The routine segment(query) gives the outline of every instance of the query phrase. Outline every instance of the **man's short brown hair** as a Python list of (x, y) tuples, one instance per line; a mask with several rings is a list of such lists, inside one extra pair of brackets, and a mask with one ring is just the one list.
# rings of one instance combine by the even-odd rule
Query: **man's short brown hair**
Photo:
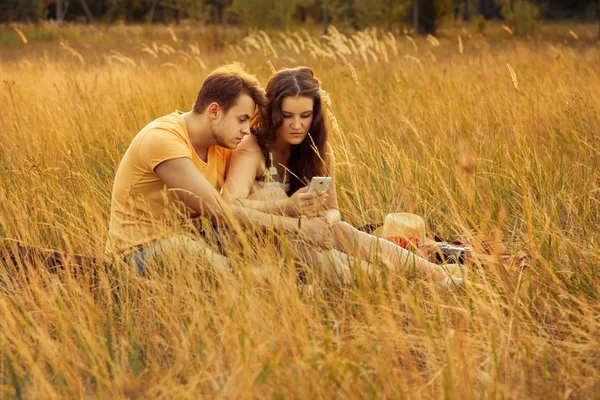
[(223, 109), (225, 113), (233, 106), (240, 95), (245, 94), (249, 95), (253, 100), (257, 106), (262, 107), (266, 104), (266, 99), (264, 90), (260, 85), (256, 77), (246, 72), (240, 64), (235, 63), (222, 66), (214, 70), (206, 77), (200, 90), (193, 108), (193, 112), (197, 114), (203, 113), (210, 103), (215, 102)]

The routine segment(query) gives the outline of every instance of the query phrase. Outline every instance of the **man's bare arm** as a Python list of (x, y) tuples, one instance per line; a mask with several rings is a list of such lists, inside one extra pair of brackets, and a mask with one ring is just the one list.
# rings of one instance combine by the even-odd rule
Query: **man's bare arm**
[(243, 226), (250, 227), (271, 228), (288, 233), (297, 233), (302, 232), (306, 234), (313, 240), (318, 242), (321, 235), (326, 233), (319, 230), (328, 230), (328, 224), (320, 224), (312, 222), (303, 223), (301, 230), (297, 219), (293, 218), (271, 215), (247, 208), (230, 204), (222, 200), (220, 195), (216, 190), (197, 169), (191, 160), (186, 158), (163, 161), (153, 170), (169, 189), (175, 191), (181, 200), (198, 214), (218, 223), (222, 223), (228, 220), (235, 220)]

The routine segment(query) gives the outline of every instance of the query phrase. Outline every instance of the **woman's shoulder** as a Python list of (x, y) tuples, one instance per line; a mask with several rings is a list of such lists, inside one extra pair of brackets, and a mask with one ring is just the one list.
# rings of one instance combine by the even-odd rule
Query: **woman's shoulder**
[(243, 160), (243, 163), (249, 163), (248, 165), (257, 165), (257, 176), (263, 173), (266, 166), (265, 158), (256, 138), (254, 135), (250, 134), (245, 136), (237, 147), (232, 153), (232, 158), (236, 160)]
[(242, 151), (252, 153), (263, 154), (257, 139), (254, 135), (250, 134), (245, 136), (237, 147), (234, 151), (237, 152)]

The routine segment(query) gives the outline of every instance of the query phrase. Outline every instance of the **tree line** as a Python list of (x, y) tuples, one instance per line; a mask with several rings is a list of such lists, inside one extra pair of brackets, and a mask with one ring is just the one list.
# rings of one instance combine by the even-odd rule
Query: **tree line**
[(4, 5), (0, 10), (0, 22), (23, 21), (37, 22), (46, 19), (74, 21), (99, 21), (108, 24), (121, 20), (127, 23), (180, 23), (184, 18), (207, 24), (223, 24), (263, 28), (268, 27), (287, 28), (304, 24), (308, 21), (322, 23), (325, 31), (329, 23), (359, 29), (370, 26), (378, 26), (390, 29), (397, 27), (411, 25), (416, 32), (433, 33), (441, 20), (452, 18), (484, 20), (503, 17), (517, 27), (522, 26), (527, 30), (529, 25), (543, 19), (600, 19), (600, 0), (3, 0)]

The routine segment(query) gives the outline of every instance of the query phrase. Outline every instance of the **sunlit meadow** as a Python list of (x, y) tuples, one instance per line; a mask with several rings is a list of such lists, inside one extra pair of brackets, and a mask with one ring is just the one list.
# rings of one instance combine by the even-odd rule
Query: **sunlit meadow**
[[(455, 291), (443, 290), (404, 271), (387, 271), (377, 280), (358, 275), (350, 287), (324, 283), (315, 275), (310, 287), (298, 285), (294, 259), (258, 239), (248, 238), (242, 254), (232, 255), (232, 270), (217, 270), (206, 263), (171, 262), (142, 279), (121, 263), (108, 261), (86, 266), (88, 273), (74, 277), (68, 271), (53, 275), (43, 267), (24, 269), (4, 257), (0, 269), (0, 398), (22, 397), (179, 398), (595, 398), (600, 392), (599, 213), (600, 49), (595, 25), (549, 25), (528, 37), (515, 37), (507, 27), (491, 25), (483, 36), (458, 25), (442, 28), (438, 36), (414, 39), (401, 33), (376, 30), (342, 33), (332, 27), (327, 37), (316, 31), (243, 32), (228, 28), (41, 26), (0, 27), (0, 236), (35, 246), (100, 257), (105, 245), (114, 172), (131, 139), (147, 122), (175, 110), (189, 110), (205, 74), (222, 63), (240, 61), (265, 84), (273, 70), (302, 64), (313, 68), (325, 89), (331, 138), (337, 161), (337, 189), (343, 218), (355, 226), (382, 223), (386, 213), (404, 211), (424, 216), (429, 234), (469, 244), (483, 257), (470, 263), (471, 284)], [(526, 267), (502, 255), (527, 254)], [(11, 247), (11, 240), (2, 239), (2, 248)]]

